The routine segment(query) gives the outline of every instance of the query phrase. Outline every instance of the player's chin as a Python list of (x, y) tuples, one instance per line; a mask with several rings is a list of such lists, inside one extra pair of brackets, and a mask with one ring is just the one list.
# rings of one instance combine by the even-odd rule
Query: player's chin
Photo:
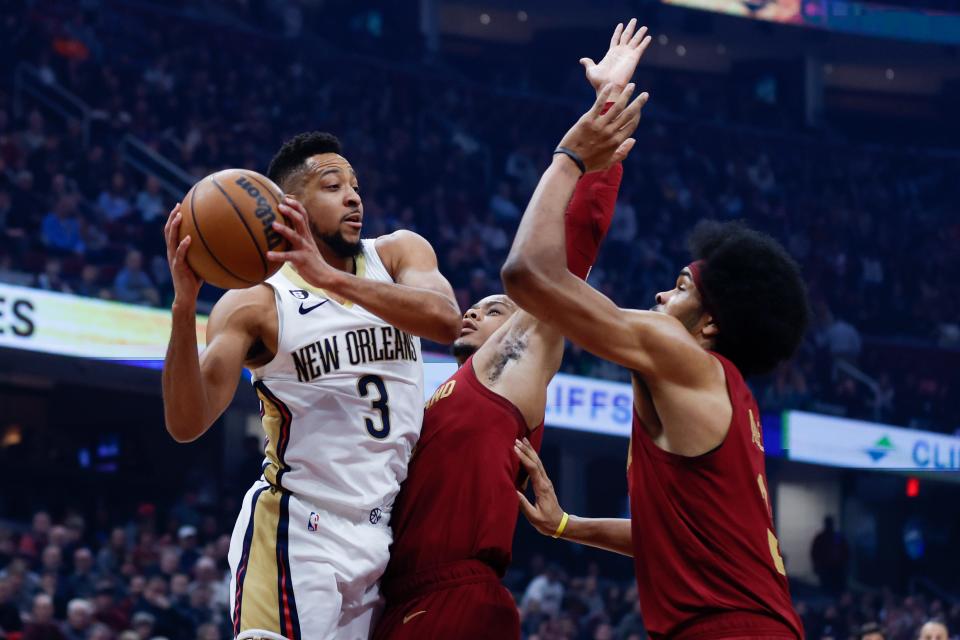
[(464, 334), (452, 343), (451, 350), (455, 357), (466, 357), (471, 355), (479, 349), (480, 345), (474, 338), (476, 331), (468, 331), (468, 333)]
[(349, 242), (358, 242), (362, 236), (362, 224), (350, 222), (343, 222), (340, 231), (343, 238)]

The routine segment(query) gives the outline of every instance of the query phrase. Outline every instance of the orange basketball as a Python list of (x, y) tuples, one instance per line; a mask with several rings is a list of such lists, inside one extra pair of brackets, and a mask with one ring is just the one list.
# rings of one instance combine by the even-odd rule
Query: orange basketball
[(283, 218), (278, 209), (283, 196), (279, 187), (265, 176), (253, 171), (242, 169), (228, 169), (211, 174), (197, 182), (186, 195), (181, 205), (182, 220), (180, 228), (180, 240), (189, 235), (192, 239), (186, 257), (189, 265), (200, 278), (217, 287), (228, 289), (246, 288), (262, 282), (275, 273), (283, 264), (267, 261), (266, 254), (269, 250), (286, 251), (290, 244), (272, 228), (272, 222)]

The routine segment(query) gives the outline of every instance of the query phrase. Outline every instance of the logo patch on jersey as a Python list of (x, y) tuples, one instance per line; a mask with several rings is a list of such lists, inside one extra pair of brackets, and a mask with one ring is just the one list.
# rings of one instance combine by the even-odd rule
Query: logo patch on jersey
[(369, 520), (373, 525), (377, 524), (381, 520), (382, 516), (382, 512), (380, 508), (375, 508), (371, 510), (369, 516)]
[(309, 516), (307, 526), (307, 531), (314, 532), (318, 530), (319, 522), (319, 515), (315, 512), (311, 512)]
[(305, 300), (310, 295), (306, 290), (298, 289), (293, 290), (289, 290), (289, 293), (298, 299)]
[(329, 301), (328, 299), (324, 299), (324, 300), (316, 304), (309, 307), (304, 308), (304, 303), (301, 303), (299, 307), (299, 315), (305, 315), (310, 312), (323, 305)]

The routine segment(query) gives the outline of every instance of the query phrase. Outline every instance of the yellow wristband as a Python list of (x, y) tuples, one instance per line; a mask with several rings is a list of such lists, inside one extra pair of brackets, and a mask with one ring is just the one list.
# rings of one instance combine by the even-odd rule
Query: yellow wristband
[(560, 522), (556, 531), (552, 536), (555, 539), (561, 537), (567, 525), (569, 519), (569, 515), (565, 512), (564, 512)]

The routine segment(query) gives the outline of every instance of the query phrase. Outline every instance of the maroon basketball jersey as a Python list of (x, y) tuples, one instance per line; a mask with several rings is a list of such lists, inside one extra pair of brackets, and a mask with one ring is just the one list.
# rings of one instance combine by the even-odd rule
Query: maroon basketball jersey
[[(763, 441), (756, 401), (736, 367), (728, 360), (713, 353), (723, 366), (734, 415), (727, 435), (720, 447), (694, 459), (665, 452), (651, 440), (635, 410), (628, 466), (635, 565), (643, 617), (652, 638), (682, 635), (684, 630), (708, 619), (715, 614), (744, 613), (755, 619), (770, 619), (769, 633), (777, 629), (803, 638), (802, 624), (792, 606), (787, 579), (774, 529), (766, 479)], [(752, 633), (743, 637), (765, 635)]]
[(510, 560), (513, 536), (519, 512), (519, 501), (516, 491), (521, 484), (520, 463), (514, 452), (514, 440), (527, 436), (538, 451), (544, 434), (542, 425), (528, 435), (525, 420), (517, 407), (482, 384), (474, 372), (471, 358), (438, 389), (426, 405), (421, 435), (391, 516), (394, 538), (386, 581), (450, 562), (472, 559), (480, 560), (490, 565), (502, 576)]

